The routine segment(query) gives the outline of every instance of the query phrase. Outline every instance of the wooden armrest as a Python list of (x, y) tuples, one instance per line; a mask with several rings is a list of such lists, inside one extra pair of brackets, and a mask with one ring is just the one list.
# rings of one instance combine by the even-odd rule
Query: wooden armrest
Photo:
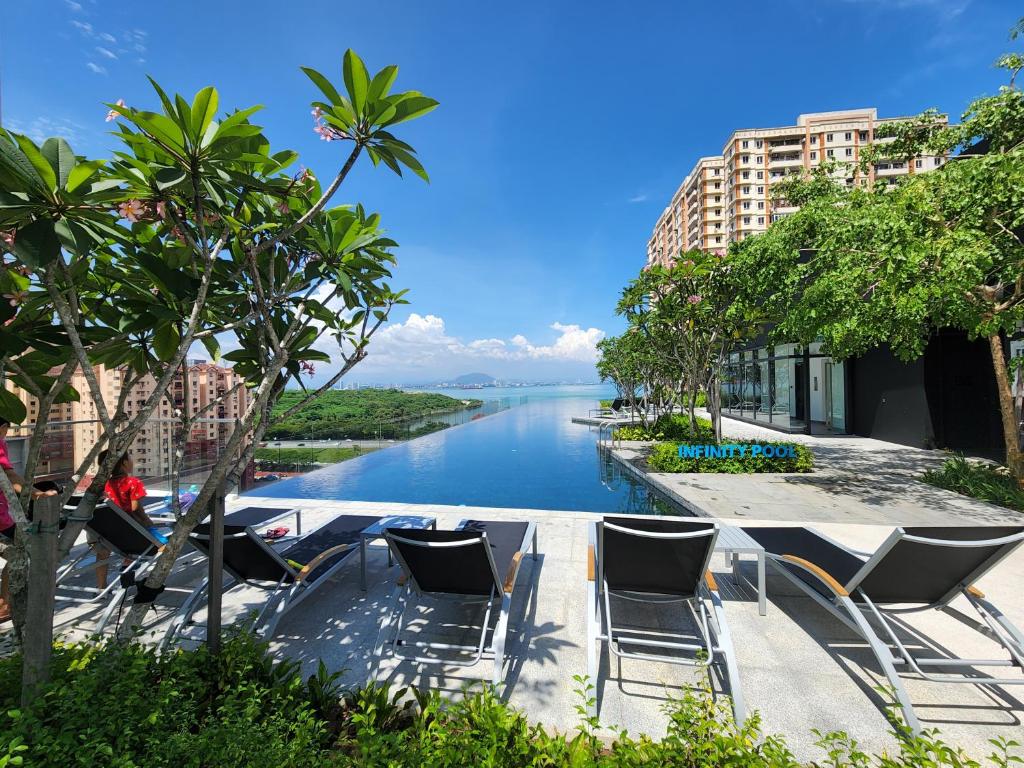
[(714, 592), (718, 592), (717, 584), (715, 578), (710, 570), (706, 570), (705, 575), (705, 581), (709, 589)]
[(523, 555), (522, 551), (517, 551), (514, 555), (510, 564), (504, 583), (503, 588), (505, 593), (511, 593), (513, 590), (519, 565)]
[(326, 559), (342, 552), (346, 551), (355, 547), (357, 545), (349, 543), (332, 547), (320, 553), (300, 570), (295, 580), (299, 583), (306, 578)]
[(967, 587), (965, 591), (971, 596), (980, 599), (985, 599), (985, 594), (980, 590), (976, 587), (972, 585)]
[(833, 577), (829, 573), (819, 566), (805, 559), (796, 556), (788, 555), (783, 555), (781, 559), (795, 564), (807, 570), (816, 576), (828, 586), (835, 594), (845, 597), (849, 596), (847, 590)]
[(595, 548), (592, 544), (588, 546), (587, 555), (587, 578), (588, 582), (593, 582), (596, 577), (596, 557)]

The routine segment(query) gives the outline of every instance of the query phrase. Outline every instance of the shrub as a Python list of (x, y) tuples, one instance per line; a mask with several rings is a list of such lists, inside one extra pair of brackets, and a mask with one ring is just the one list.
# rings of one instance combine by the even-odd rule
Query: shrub
[[(795, 457), (767, 457), (763, 455), (753, 456), (735, 456), (729, 458), (683, 457), (679, 455), (680, 442), (663, 442), (654, 446), (647, 460), (649, 466), (656, 471), (676, 473), (727, 473), (732, 474), (798, 472), (809, 472), (813, 467), (813, 455), (809, 448), (800, 444), (777, 442), (749, 441), (731, 441), (736, 445), (794, 446)], [(693, 442), (688, 440), (684, 445)]]
[[(137, 644), (71, 645), (55, 649), (52, 681), (26, 711), (17, 710), (20, 658), (0, 660), (0, 696), (8, 712), (0, 715), (0, 766), (111, 766), (115, 768), (235, 766), (279, 768), (382, 766), (487, 766), (491, 768), (530, 766), (574, 766), (580, 768), (638, 768), (642, 766), (679, 766), (683, 768), (798, 768), (799, 764), (781, 737), (763, 734), (757, 713), (741, 725), (733, 722), (728, 699), (713, 697), (709, 689), (688, 692), (666, 704), (667, 732), (662, 740), (622, 733), (609, 745), (596, 736), (597, 721), (587, 718), (581, 704), (581, 724), (573, 735), (548, 731), (499, 699), (490, 685), (469, 691), (458, 701), (447, 701), (437, 693), (374, 685), (350, 692), (323, 665), (304, 683), (294, 662), (275, 662), (262, 645), (243, 635), (227, 639), (218, 658), (203, 649), (163, 654)], [(897, 724), (898, 755), (867, 756), (846, 733), (817, 734), (825, 759), (817, 765), (891, 768), (975, 766), (960, 750), (943, 745), (934, 732), (915, 738)], [(989, 763), (1003, 767), (1018, 763), (1016, 743), (997, 738)], [(584, 699), (593, 689), (578, 677)]]
[(613, 432), (616, 440), (671, 440), (701, 442), (713, 440), (713, 430), (710, 420), (698, 418), (696, 431), (691, 428), (688, 415), (682, 414), (661, 415), (655, 422), (646, 426), (640, 425), (631, 425), (620, 427)]
[(924, 482), (974, 498), (987, 501), (1020, 511), (1024, 511), (1024, 492), (1004, 468), (983, 462), (971, 462), (961, 455), (954, 455), (946, 460), (939, 469), (925, 472), (921, 478)]

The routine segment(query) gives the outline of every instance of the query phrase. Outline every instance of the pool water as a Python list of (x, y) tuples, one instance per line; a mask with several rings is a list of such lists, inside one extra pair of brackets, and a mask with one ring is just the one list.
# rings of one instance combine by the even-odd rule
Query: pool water
[(253, 494), (284, 498), (302, 498), (588, 511), (602, 513), (682, 514), (681, 510), (669, 501), (653, 495), (644, 485), (625, 472), (597, 446), (597, 428), (570, 423), (573, 416), (586, 415), (606, 393), (583, 387), (586, 396), (554, 391), (535, 397), (532, 391), (522, 404), (484, 418), (405, 442), (323, 469), (254, 489)]

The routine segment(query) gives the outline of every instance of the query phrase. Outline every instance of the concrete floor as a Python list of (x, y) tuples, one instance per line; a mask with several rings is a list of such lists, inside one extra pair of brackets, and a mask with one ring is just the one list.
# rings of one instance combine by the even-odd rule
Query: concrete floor
[[(870, 653), (845, 628), (782, 577), (769, 572), (767, 617), (758, 614), (754, 590), (743, 579), (754, 579), (754, 561), (741, 564), (741, 579), (735, 581), (720, 555), (713, 560), (739, 659), (740, 675), (749, 709), (761, 712), (766, 733), (783, 733), (798, 756), (806, 761), (822, 757), (811, 730), (845, 730), (870, 752), (893, 747), (876, 688), (883, 681)], [(570, 732), (579, 722), (573, 676), (585, 674), (585, 626), (587, 530), (594, 516), (586, 513), (358, 502), (328, 502), (245, 497), (244, 505), (291, 503), (304, 509), (304, 529), (310, 529), (340, 514), (417, 514), (437, 517), (439, 528), (453, 528), (460, 519), (526, 519), (538, 521), (540, 558), (524, 560), (513, 603), (508, 644), (507, 695), (512, 704), (548, 727)], [(278, 654), (302, 661), (310, 672), (321, 658), (331, 670), (344, 669), (343, 682), (356, 685), (365, 680), (380, 618), (385, 613), (399, 568), (388, 568), (384, 547), (379, 544), (370, 548), (368, 593), (358, 589), (358, 553), (334, 578), (282, 620), (272, 646)], [(977, 758), (989, 753), (988, 740), (1000, 735), (1019, 739), (1024, 733), (1024, 689), (942, 685), (907, 678), (906, 685), (925, 727), (938, 727), (949, 742), (960, 745)], [(686, 685), (701, 685), (700, 677), (686, 667), (630, 661), (610, 665), (604, 653), (597, 687), (602, 724), (659, 737), (667, 725), (662, 705)], [(490, 677), (490, 663), (468, 668), (387, 664), (379, 677), (400, 685), (432, 686), (457, 696), (464, 686)], [(1024, 552), (1022, 548), (978, 584), (1019, 626), (1024, 626), (1024, 604), (1019, 591), (1024, 579)], [(989, 642), (950, 617), (938, 614), (913, 618), (913, 625), (961, 656), (993, 656)], [(846, 522), (817, 525), (822, 531), (854, 547), (870, 549), (883, 539), (892, 526)], [(259, 589), (229, 591), (225, 601), (225, 622), (237, 621), (262, 604)], [(59, 616), (63, 630), (74, 637), (88, 631), (89, 623), (81, 610), (64, 610)], [(201, 564), (174, 578), (180, 588), (202, 576)], [(431, 616), (455, 625), (466, 618), (448, 608)], [(169, 612), (163, 610), (150, 629), (152, 639), (159, 637)], [(664, 628), (676, 625), (661, 614), (646, 614), (644, 618)], [(182, 593), (167, 592), (160, 600), (165, 605), (180, 601)], [(777, 524), (774, 519), (745, 519), (744, 524)], [(715, 675), (714, 690), (723, 691)]]

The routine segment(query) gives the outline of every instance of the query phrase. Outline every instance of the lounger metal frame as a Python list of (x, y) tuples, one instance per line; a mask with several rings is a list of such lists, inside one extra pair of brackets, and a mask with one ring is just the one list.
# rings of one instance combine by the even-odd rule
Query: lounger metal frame
[[(514, 570), (503, 580), (499, 574), (487, 541), (486, 532), (481, 532), (479, 536), (451, 542), (425, 542), (412, 540), (388, 531), (385, 535), (390, 550), (402, 568), (403, 578), (393, 592), (388, 610), (381, 623), (371, 663), (369, 681), (376, 681), (385, 646), (389, 644), (391, 653), (397, 659), (418, 663), (465, 667), (473, 666), (486, 658), (493, 659), (492, 683), (496, 686), (502, 681), (505, 657), (505, 649), (511, 601), (522, 560), (532, 543), (532, 558), (537, 560), (537, 525), (530, 522), (512, 564)], [(411, 568), (394, 542), (427, 549), (448, 549), (455, 551), (461, 548), (484, 546), (494, 581), (489, 595), (475, 595), (431, 592), (421, 589)], [(484, 605), (484, 613), (478, 642), (470, 645), (420, 641), (406, 642), (401, 637), (406, 612), (416, 597), (467, 605)], [(472, 654), (468, 659), (434, 657), (402, 654), (398, 648), (403, 645), (424, 649), (459, 652)], [(500, 602), (498, 617), (493, 628), (489, 625), (493, 609)], [(468, 521), (462, 520), (455, 530), (462, 530)], [(504, 588), (506, 581), (510, 582), (511, 590), (506, 592)], [(394, 635), (389, 642), (387, 637), (395, 625)]]
[[(972, 584), (1024, 542), (1024, 532), (989, 540), (936, 539), (907, 534), (903, 528), (897, 528), (865, 562), (858, 572), (843, 586), (826, 572), (808, 561), (788, 555), (765, 552), (775, 568), (865, 641), (878, 661), (902, 710), (907, 727), (916, 735), (922, 728), (896, 667), (906, 668), (924, 679), (935, 682), (987, 685), (1024, 685), (1024, 674), (1019, 678), (993, 678), (978, 674), (936, 674), (923, 668), (980, 667), (1016, 667), (1024, 671), (1024, 634)], [(859, 585), (900, 541), (934, 546), (968, 548), (999, 546), (999, 550), (959, 584), (936, 601), (928, 604), (912, 604), (902, 608), (879, 607)], [(1010, 659), (971, 659), (954, 657), (916, 658), (899, 637), (897, 630), (904, 631), (927, 647), (934, 644), (903, 621), (895, 624), (891, 616), (933, 610), (951, 613), (1001, 646), (1009, 653)], [(949, 603), (961, 593), (982, 618), (982, 624), (950, 607)], [(831, 599), (824, 596), (792, 571), (793, 566), (812, 576), (832, 593)], [(867, 554), (853, 550), (813, 529), (808, 530), (861, 559)], [(885, 640), (874, 630), (871, 619), (883, 630)]]
[[(153, 566), (162, 546), (153, 534), (117, 506), (103, 501), (96, 506), (104, 506), (137, 534), (151, 543), (151, 547), (138, 556), (125, 554), (116, 544), (95, 531), (99, 541), (87, 545), (81, 553), (59, 567), (56, 576), (56, 602), (61, 603), (83, 604), (108, 602), (94, 630), (97, 633), (103, 633), (118, 607), (122, 604), (137, 580), (143, 578)], [(109, 581), (105, 588), (92, 587), (63, 583), (70, 578), (94, 571), (102, 565), (109, 565), (114, 556), (130, 561), (119, 570), (118, 577)], [(79, 563), (91, 555), (95, 556), (96, 548), (105, 549), (112, 554), (104, 560), (97, 560), (86, 566), (78, 567)]]
[[(320, 553), (300, 570), (293, 567), (250, 526), (241, 531), (225, 535), (225, 540), (247, 537), (282, 569), (282, 577), (275, 583), (250, 580), (233, 569), (227, 562), (223, 569), (231, 581), (223, 587), (223, 594), (236, 587), (251, 586), (266, 590), (270, 593), (250, 628), (258, 636), (269, 639), (274, 635), (277, 625), (286, 613), (293, 609), (348, 563), (349, 557), (344, 557), (310, 583), (307, 579), (325, 560), (338, 554), (358, 548), (358, 542), (333, 546)], [(172, 619), (160, 645), (161, 649), (166, 648), (180, 636), (186, 625), (199, 626), (192, 621), (193, 615), (206, 603), (209, 580), (208, 574), (192, 592)], [(190, 539), (200, 550), (206, 552), (209, 535), (192, 532)]]
[[(716, 583), (708, 567), (719, 531), (718, 523), (710, 523), (706, 529), (681, 532), (648, 531), (620, 526), (606, 521), (595, 521), (590, 525), (588, 557), (587, 622), (587, 673), (590, 684), (594, 686), (594, 695), (588, 697), (590, 716), (596, 716), (599, 661), (601, 645), (606, 643), (612, 657), (705, 668), (719, 661), (727, 679), (736, 721), (742, 723), (746, 716), (735, 651)], [(691, 597), (611, 590), (605, 577), (604, 529), (632, 536), (670, 541), (705, 537), (709, 539), (706, 554), (699, 572), (705, 575)], [(622, 599), (654, 605), (683, 604), (688, 608), (699, 633), (698, 642), (687, 642), (691, 635), (614, 625), (611, 608), (612, 594)], [(623, 645), (692, 652), (692, 658), (623, 650)], [(711, 604), (714, 620), (708, 610), (707, 601)]]

